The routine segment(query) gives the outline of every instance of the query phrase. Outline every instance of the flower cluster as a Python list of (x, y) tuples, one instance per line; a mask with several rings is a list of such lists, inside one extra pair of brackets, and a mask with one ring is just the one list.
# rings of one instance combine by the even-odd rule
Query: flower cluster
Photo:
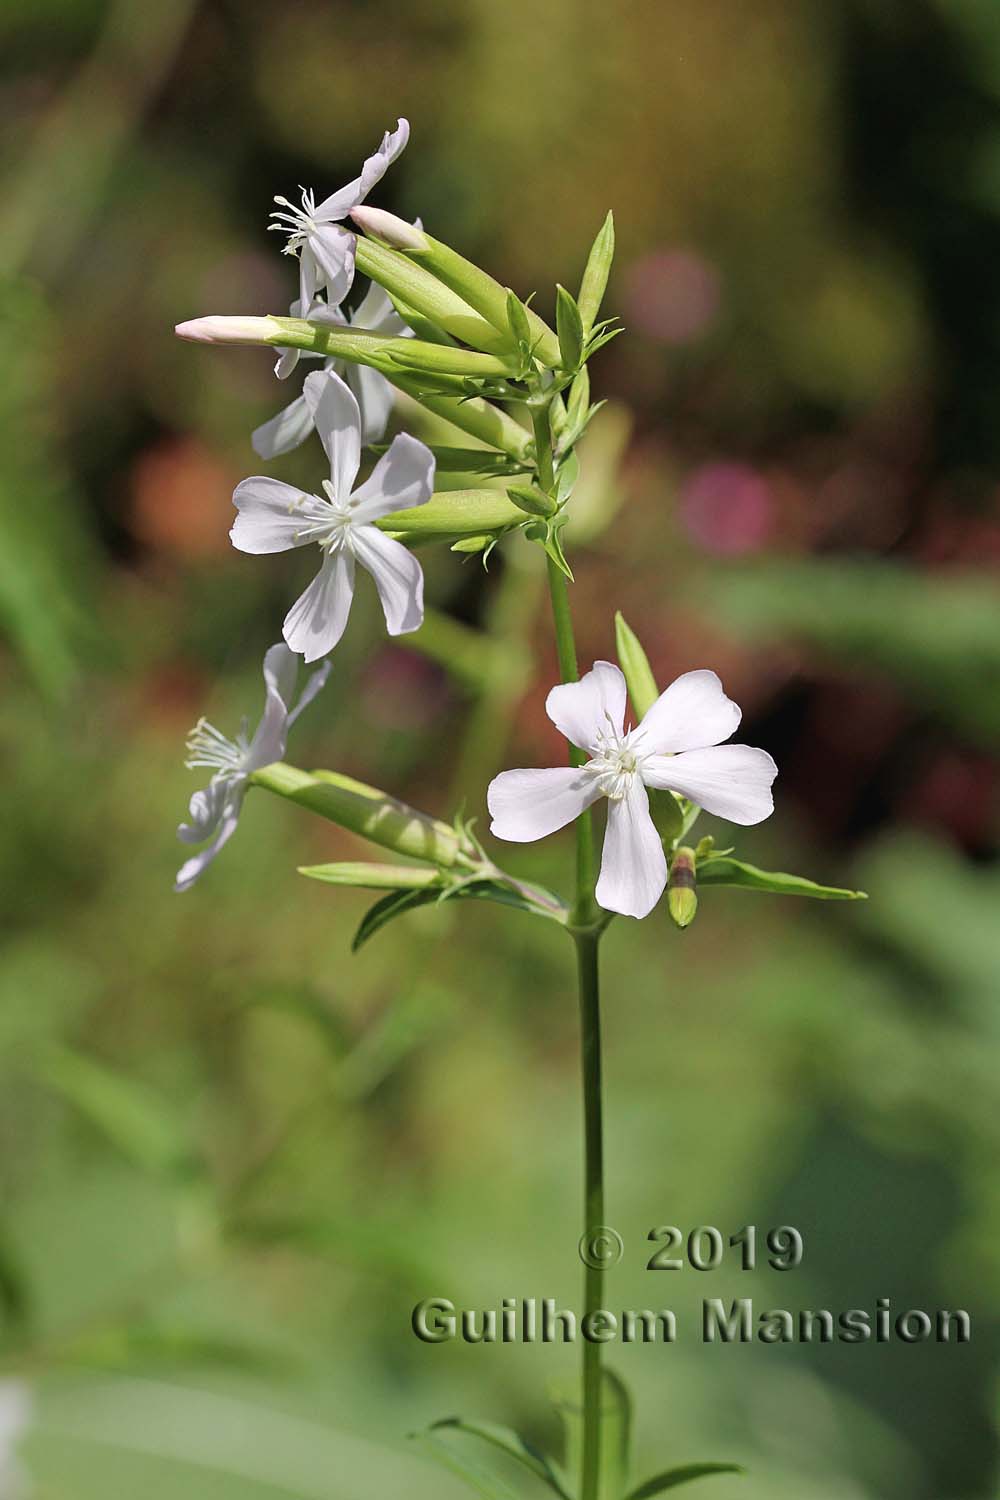
[[(296, 708), (291, 707), (297, 656), (318, 663), (336, 647), (347, 626), (359, 565), (372, 576), (390, 636), (415, 631), (424, 622), (423, 572), (406, 538), (445, 539), (459, 551), (488, 551), (505, 533), (517, 531), (543, 546), (556, 575), (571, 577), (559, 537), (576, 478), (575, 444), (598, 408), (591, 406), (587, 360), (619, 330), (597, 318), (613, 255), (614, 231), (610, 215), (594, 243), (578, 298), (558, 287), (555, 331), (529, 305), (415, 224), (364, 203), (408, 141), (409, 126), (402, 118), (350, 183), (319, 202), (304, 188), (299, 205), (279, 196), (270, 227), (286, 236), (284, 252), (298, 259), (299, 287), (288, 318), (204, 318), (178, 327), (183, 336), (199, 340), (266, 344), (277, 349), (276, 377), (287, 381), (303, 358), (319, 362), (294, 400), (251, 434), (253, 449), (264, 459), (278, 458), (317, 434), (329, 464), (329, 477), (310, 493), (269, 475), (253, 475), (236, 486), (231, 543), (243, 553), (264, 554), (315, 546), (320, 552), (319, 572), (284, 617), (283, 638), (264, 658), (265, 712), (256, 733), (227, 740), (203, 720), (191, 735), (189, 765), (213, 769), (210, 786), (194, 795), (180, 838), (205, 845), (179, 872), (176, 888), (188, 889), (231, 836), (252, 777), (283, 756), (288, 727), (326, 679), (328, 663), (310, 678)], [(661, 694), (646, 691), (637, 727), (626, 726), (627, 673), (600, 661), (580, 680), (552, 688), (547, 713), (577, 753), (566, 769), (508, 771), (494, 778), (487, 799), (496, 837), (517, 842), (537, 839), (576, 820), (601, 799), (607, 803), (607, 829), (595, 899), (605, 911), (643, 918), (659, 902), (675, 864), (678, 879), (693, 881), (699, 856), (665, 834), (650, 809), (650, 795), (664, 797), (685, 831), (701, 808), (738, 824), (754, 824), (770, 814), (774, 763), (765, 751), (727, 743), (741, 716), (712, 671), (688, 671)], [(365, 448), (381, 444), (392, 412), (395, 385), (475, 438), (479, 448), (437, 450), (454, 471), (525, 482), (434, 495), (436, 452), (406, 432), (395, 436), (358, 484)], [(565, 911), (498, 872), (468, 834), (462, 834), (466, 873), (447, 887), (450, 894), (500, 877), (536, 910)], [(344, 305), (360, 268), (373, 283), (354, 310)], [(511, 417), (497, 401), (521, 406), (533, 430)]]

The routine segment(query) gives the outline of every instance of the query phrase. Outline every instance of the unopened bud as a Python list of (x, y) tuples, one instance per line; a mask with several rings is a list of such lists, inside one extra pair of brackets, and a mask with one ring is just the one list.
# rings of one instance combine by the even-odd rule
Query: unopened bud
[(396, 215), (381, 209), (362, 205), (352, 210), (350, 215), (355, 224), (365, 232), (394, 248), (407, 251), (421, 251), (429, 248), (429, 241), (419, 228)]
[(268, 316), (232, 316), (210, 315), (179, 323), (175, 328), (176, 335), (188, 341), (211, 343), (260, 345), (278, 343), (282, 332), (281, 324), (276, 318)]
[(541, 517), (548, 517), (556, 511), (556, 503), (536, 485), (513, 485), (507, 487), (508, 497), (519, 509), (530, 515)]
[(668, 909), (673, 922), (683, 930), (693, 921), (698, 906), (695, 851), (690, 847), (682, 846), (676, 852), (671, 862), (668, 884)]

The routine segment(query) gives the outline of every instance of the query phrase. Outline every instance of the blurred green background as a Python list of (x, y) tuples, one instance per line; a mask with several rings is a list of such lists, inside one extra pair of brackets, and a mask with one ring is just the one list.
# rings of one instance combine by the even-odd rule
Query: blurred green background
[[(690, 1331), (673, 1347), (610, 1349), (637, 1396), (639, 1472), (708, 1456), (746, 1463), (750, 1477), (702, 1481), (704, 1500), (955, 1500), (996, 1495), (1000, 1268), (997, 741), (1000, 736), (1000, 11), (995, 0), (572, 0), (246, 1), (6, 0), (0, 19), (6, 152), (1, 200), (0, 578), (4, 943), (0, 965), (0, 1319), (2, 1372), (28, 1381), (36, 1411), (24, 1452), (41, 1500), (273, 1500), (465, 1494), (405, 1444), (405, 1433), (453, 1410), (506, 1421), (545, 1441), (547, 1383), (574, 1372), (575, 1349), (420, 1344), (408, 1330), (411, 1305), (430, 1294), (482, 1309), (509, 1295), (578, 1301), (579, 1103), (571, 952), (556, 932), (493, 908), (419, 911), (349, 958), (365, 896), (301, 881), (295, 865), (367, 853), (345, 834), (256, 793), (226, 854), (190, 895), (174, 896), (175, 827), (198, 780), (182, 769), (184, 733), (201, 712), (228, 730), (260, 700), (260, 656), (306, 576), (295, 556), (250, 560), (227, 543), (233, 484), (259, 468), (248, 433), (287, 400), (265, 352), (200, 349), (173, 340), (173, 323), (201, 313), (284, 311), (296, 274), (265, 229), (273, 193), (339, 187), (402, 113), (414, 137), (373, 200), (423, 222), (550, 312), (554, 280), (574, 286), (605, 210), (615, 209), (619, 251), (607, 305), (629, 329), (594, 364), (595, 393), (611, 398), (585, 449), (572, 589), (584, 662), (611, 653), (615, 606), (644, 638), (659, 679), (712, 664), (745, 710), (743, 739), (770, 749), (781, 767), (774, 820), (739, 837), (744, 858), (871, 891), (867, 906), (838, 907), (707, 890), (693, 929), (619, 921), (605, 946), (609, 1216), (627, 1244), (609, 1307), (673, 1306)], [(365, 589), (324, 695), (301, 726), (292, 758), (357, 774), (439, 814), (482, 814), (486, 781), (502, 765), (549, 764), (559, 748), (541, 706), (557, 670), (534, 555), (518, 538), (490, 560), (428, 557), (427, 639), (389, 645)], [(972, 1345), (703, 1348), (694, 1330), (702, 1296), (786, 1306), (969, 1308)], [(649, 1227), (797, 1224), (807, 1249), (798, 1272), (647, 1273)], [(506, 861), (565, 890), (572, 852), (562, 837)], [(312, 484), (323, 464), (309, 445), (277, 471)]]

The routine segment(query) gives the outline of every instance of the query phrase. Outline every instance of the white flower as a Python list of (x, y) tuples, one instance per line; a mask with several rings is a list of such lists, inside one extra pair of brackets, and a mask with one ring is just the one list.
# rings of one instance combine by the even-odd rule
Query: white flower
[(360, 176), (317, 205), (312, 191), (301, 189), (301, 206), (297, 207), (284, 197), (274, 198), (282, 208), (273, 214), (269, 228), (289, 235), (285, 253), (298, 254), (300, 261), (300, 300), (303, 307), (311, 307), (319, 288), (326, 286), (330, 304), (339, 304), (350, 289), (354, 276), (355, 234), (341, 225), (354, 208), (361, 204), (406, 145), (409, 137), (409, 123), (401, 118), (394, 132), (385, 134), (378, 150), (365, 161)]
[(435, 459), (427, 446), (405, 433), (396, 436), (367, 481), (354, 491), (361, 455), (361, 416), (355, 397), (341, 378), (330, 371), (310, 374), (304, 384), (304, 397), (331, 464), (331, 479), (323, 483), (325, 499), (264, 475), (248, 478), (235, 488), (233, 499), (239, 513), (230, 533), (234, 546), (251, 554), (275, 553), (315, 542), (324, 556), (318, 576), (287, 614), (282, 631), (289, 647), (311, 662), (330, 652), (345, 630), (353, 596), (356, 561), (373, 575), (391, 636), (418, 629), (423, 620), (423, 574), (419, 563), (405, 547), (376, 528), (376, 520), (395, 511), (423, 504), (431, 497)]
[(188, 738), (188, 768), (206, 767), (215, 770), (208, 787), (193, 794), (189, 806), (190, 822), (179, 825), (178, 837), (188, 843), (199, 843), (212, 837), (212, 842), (185, 863), (176, 877), (175, 890), (184, 891), (191, 887), (234, 833), (251, 773), (284, 757), (288, 729), (325, 684), (330, 670), (329, 662), (309, 677), (294, 709), (291, 705), (298, 671), (297, 658), (282, 642), (271, 646), (264, 656), (263, 671), (266, 692), (264, 712), (251, 740), (245, 718), (235, 741), (229, 740), (204, 719), (200, 719)]
[(33, 1405), (29, 1389), (19, 1380), (7, 1379), (0, 1382), (0, 1500), (26, 1500), (29, 1493), (27, 1478), (16, 1454), (17, 1447), (31, 1421)]
[[(323, 367), (343, 377), (355, 396), (361, 413), (363, 445), (378, 442), (384, 434), (394, 403), (393, 389), (388, 380), (377, 370), (345, 360), (328, 359)], [(318, 301), (307, 314), (309, 320), (397, 336), (408, 336), (412, 332), (396, 311), (387, 293), (378, 284), (372, 284), (363, 301), (345, 318), (340, 309), (333, 309)], [(301, 444), (314, 428), (312, 410), (303, 394), (252, 433), (252, 445), (261, 458), (270, 459), (290, 451)], [(275, 375), (284, 380), (292, 373), (303, 351), (292, 348), (283, 350), (275, 366)], [(290, 317), (301, 317), (301, 302), (291, 304)]]
[(546, 699), (546, 712), (567, 739), (591, 757), (581, 768), (506, 771), (493, 780), (487, 793), (494, 835), (517, 843), (536, 840), (570, 823), (601, 796), (608, 798), (608, 820), (596, 898), (604, 909), (640, 918), (651, 912), (667, 884), (667, 865), (662, 843), (650, 816), (646, 788), (669, 789), (730, 822), (747, 825), (762, 821), (774, 810), (770, 788), (778, 770), (769, 753), (749, 746), (721, 744), (738, 728), (740, 708), (725, 696), (718, 676), (710, 670), (693, 670), (676, 679), (659, 697), (636, 728), (625, 730), (626, 682), (618, 667), (602, 660), (578, 682), (554, 687)]

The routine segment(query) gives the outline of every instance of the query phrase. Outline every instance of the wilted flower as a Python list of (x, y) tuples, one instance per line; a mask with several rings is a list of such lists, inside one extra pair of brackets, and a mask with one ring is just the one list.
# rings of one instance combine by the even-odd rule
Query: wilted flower
[(300, 262), (300, 303), (311, 309), (319, 289), (325, 285), (330, 305), (339, 304), (350, 289), (354, 276), (355, 234), (341, 225), (354, 208), (361, 204), (406, 145), (409, 137), (409, 123), (401, 118), (394, 132), (385, 134), (378, 150), (366, 160), (358, 177), (317, 205), (312, 190), (301, 189), (301, 206), (296, 206), (284, 197), (276, 196), (275, 200), (282, 208), (273, 214), (269, 228), (289, 235), (285, 253), (298, 254)]
[[(391, 384), (378, 370), (346, 360), (328, 359), (323, 367), (343, 377), (355, 396), (361, 415), (363, 445), (378, 442), (384, 434), (393, 407), (394, 397)], [(300, 311), (301, 305), (297, 300), (290, 306), (290, 317), (306, 316), (312, 321), (395, 336), (407, 336), (412, 332), (396, 311), (387, 293), (378, 284), (373, 284), (359, 306), (345, 317), (342, 311), (318, 301), (306, 315)], [(259, 456), (269, 459), (290, 451), (301, 444), (314, 428), (312, 410), (303, 394), (252, 433), (251, 442)], [(281, 380), (291, 374), (300, 357), (312, 358), (299, 349), (284, 349), (275, 367), (275, 373)]]
[(356, 561), (373, 575), (391, 636), (416, 630), (423, 620), (423, 574), (419, 562), (405, 547), (376, 528), (378, 518), (427, 502), (433, 488), (434, 458), (429, 448), (408, 434), (398, 434), (365, 483), (353, 490), (361, 458), (361, 418), (357, 400), (343, 380), (332, 371), (312, 373), (304, 382), (304, 396), (331, 465), (331, 480), (323, 482), (325, 499), (266, 476), (249, 477), (236, 488), (233, 499), (239, 513), (230, 534), (235, 547), (251, 554), (275, 553), (315, 542), (324, 554), (320, 573), (287, 614), (282, 631), (287, 645), (311, 661), (327, 654), (339, 641), (346, 626), (353, 596)]
[(326, 682), (331, 667), (329, 662), (310, 676), (295, 706), (291, 707), (298, 671), (298, 659), (282, 642), (271, 646), (264, 656), (263, 671), (266, 692), (264, 712), (251, 740), (246, 718), (235, 740), (229, 740), (203, 718), (191, 732), (188, 741), (188, 768), (207, 767), (215, 771), (207, 788), (194, 793), (189, 803), (190, 822), (179, 825), (178, 837), (188, 843), (199, 843), (215, 835), (209, 845), (184, 863), (175, 880), (176, 891), (188, 890), (234, 833), (251, 773), (283, 758), (289, 728)]
[(749, 746), (721, 744), (738, 728), (740, 708), (725, 696), (718, 676), (710, 670), (690, 671), (677, 679), (657, 698), (637, 727), (625, 730), (627, 683), (618, 667), (602, 660), (578, 682), (556, 686), (548, 695), (545, 710), (564, 736), (591, 757), (582, 767), (507, 771), (495, 778), (487, 793), (493, 833), (505, 841), (532, 842), (570, 823), (601, 796), (608, 798), (608, 821), (596, 898), (604, 909), (640, 918), (648, 914), (660, 898), (668, 878), (663, 844), (650, 816), (646, 788), (669, 790), (732, 822), (748, 826), (764, 820), (774, 810), (770, 787), (778, 771), (769, 753)]

